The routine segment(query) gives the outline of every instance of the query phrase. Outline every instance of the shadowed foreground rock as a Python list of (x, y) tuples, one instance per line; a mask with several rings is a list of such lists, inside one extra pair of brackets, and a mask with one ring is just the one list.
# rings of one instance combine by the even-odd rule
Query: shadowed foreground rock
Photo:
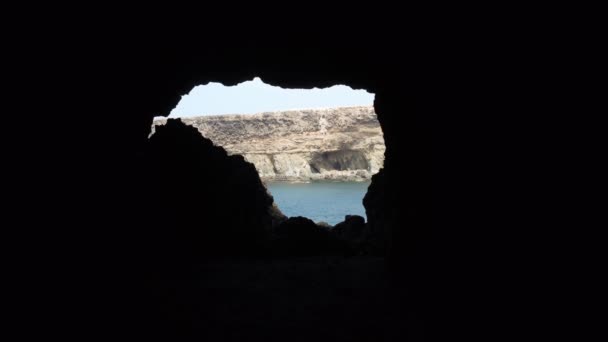
[(175, 286), (175, 299), (184, 310), (176, 330), (196, 341), (250, 341), (253, 335), (259, 341), (329, 341), (336, 342), (359, 341), (405, 341), (420, 334), (420, 328), (413, 324), (410, 308), (405, 305), (399, 291), (390, 286), (383, 259), (378, 257), (363, 257), (317, 256), (267, 260), (251, 259), (214, 261), (202, 264), (189, 281), (192, 287)]
[(322, 226), (305, 217), (297, 216), (299, 217), (291, 217), (282, 223), (273, 231), (272, 250), (274, 255), (285, 256), (297, 256), (326, 255), (330, 254), (337, 255), (349, 254), (351, 252), (346, 242), (337, 237), (328, 227)]
[[(9, 63), (20, 81), (7, 85), (21, 93), (42, 82), (51, 82), (41, 101), (28, 100), (14, 117), (45, 117), (45, 122), (7, 127), (20, 133), (8, 141), (25, 152), (17, 159), (22, 179), (6, 178), (21, 187), (9, 201), (26, 204), (18, 219), (35, 217), (35, 223), (6, 229), (25, 232), (28, 247), (37, 236), (47, 248), (34, 248), (42, 260), (49, 260), (49, 274), (36, 275), (31, 284), (38, 286), (40, 279), (52, 279), (47, 297), (57, 299), (45, 314), (30, 306), (20, 305), (45, 321), (54, 316), (65, 331), (83, 330), (76, 340), (114, 340), (118, 336), (135, 341), (157, 339), (156, 327), (163, 326), (164, 319), (151, 320), (151, 311), (170, 316), (174, 308), (157, 308), (168, 301), (165, 296), (149, 296), (141, 290), (145, 285), (155, 290), (164, 284), (149, 279), (160, 276), (159, 261), (184, 250), (207, 252), (229, 246), (237, 250), (264, 235), (264, 222), (270, 218), (254, 209), (267, 207), (269, 197), (261, 190), (234, 192), (247, 166), (237, 170), (224, 165), (246, 165), (236, 157), (219, 163), (223, 171), (209, 171), (207, 161), (195, 162), (190, 158), (177, 158), (171, 150), (148, 140), (154, 116), (167, 115), (191, 88), (214, 81), (231, 86), (258, 76), (272, 86), (308, 89), (342, 84), (376, 94), (374, 105), (386, 145), (384, 168), (387, 177), (372, 179), (372, 185), (382, 180), (387, 191), (376, 191), (368, 209), (370, 223), (391, 233), (390, 268), (396, 290), (421, 304), (414, 308), (429, 325), (428, 312), (446, 313), (446, 298), (454, 281), (441, 257), (456, 265), (454, 256), (435, 235), (446, 226), (431, 221), (431, 194), (436, 198), (430, 179), (436, 166), (434, 156), (452, 166), (454, 161), (432, 150), (451, 149), (435, 137), (450, 130), (457, 140), (469, 142), (460, 131), (443, 128), (462, 121), (471, 108), (481, 108), (488, 119), (501, 105), (489, 93), (504, 93), (513, 99), (515, 86), (496, 89), (486, 82), (489, 78), (502, 79), (490, 70), (514, 70), (518, 63), (496, 63), (485, 54), (466, 54), (466, 43), (452, 30), (429, 25), (413, 30), (405, 16), (396, 21), (365, 9), (366, 17), (378, 19), (392, 27), (358, 23), (352, 16), (329, 16), (325, 22), (309, 15), (300, 25), (287, 16), (290, 26), (247, 12), (255, 23), (239, 23), (230, 16), (208, 15), (191, 29), (142, 16), (150, 26), (131, 21), (129, 14), (117, 11), (125, 22), (101, 15), (101, 22), (73, 15), (78, 22), (55, 25), (63, 19), (48, 13), (48, 24), (25, 40), (14, 34), (16, 57), (23, 56), (24, 68)], [(276, 325), (287, 330), (295, 328), (288, 319), (291, 312), (282, 303), (302, 298), (297, 290), (287, 286), (283, 298), (270, 289), (260, 301), (269, 315), (276, 315)], [(318, 340), (338, 341), (341, 331), (329, 335), (330, 325), (313, 324), (300, 327)], [(214, 245), (195, 236), (219, 234), (221, 228), (252, 235), (251, 241), (239, 234), (221, 233), (224, 244)], [(217, 315), (228, 334), (248, 330), (230, 322), (231, 315)], [(483, 68), (483, 82), (471, 77), (464, 58)], [(356, 334), (370, 341), (380, 341), (391, 335), (380, 327), (368, 336)], [(346, 327), (364, 327), (368, 318), (359, 314)], [(485, 93), (469, 92), (466, 85), (474, 82), (487, 89)], [(252, 309), (249, 324), (254, 325), (266, 320)], [(64, 307), (70, 310), (68, 317), (57, 315), (54, 309)], [(425, 31), (441, 32), (437, 39), (425, 39)], [(451, 333), (450, 327), (440, 325), (430, 330)], [(227, 306), (220, 302), (209, 316), (219, 313)], [(261, 189), (253, 177), (243, 185)], [(456, 309), (447, 309), (449, 317), (463, 317)], [(406, 323), (396, 318), (388, 327), (401, 327)], [(467, 89), (465, 102), (458, 98), (458, 89)], [(449, 244), (457, 253), (468, 249), (455, 243)], [(176, 162), (196, 165), (190, 173)], [(376, 310), (362, 310), (371, 316), (384, 311), (382, 306)], [(28, 322), (27, 330), (48, 331)], [(314, 321), (316, 310), (300, 316)], [(253, 300), (260, 298), (244, 289), (244, 295)], [(453, 46), (442, 44), (452, 36), (456, 38)], [(17, 299), (33, 297), (40, 287)], [(257, 340), (252, 332), (239, 340)], [(252, 231), (242, 231), (241, 223), (248, 223)], [(199, 150), (201, 143), (193, 141), (192, 150)], [(489, 52), (481, 39), (479, 51)], [(512, 117), (505, 112), (496, 123)], [(202, 205), (194, 210), (193, 197)], [(170, 334), (164, 341), (180, 340)], [(440, 111), (434, 111), (439, 103), (446, 103)], [(34, 22), (21, 30), (32, 31)], [(207, 178), (195, 173), (200, 171), (210, 174)], [(449, 72), (458, 69), (463, 78)], [(32, 273), (30, 267), (22, 267), (24, 273)], [(185, 283), (197, 292), (195, 283)], [(214, 153), (201, 152), (209, 159)], [(479, 326), (474, 318), (467, 323)], [(179, 230), (173, 220), (181, 220)], [(147, 264), (150, 272), (140, 272)], [(447, 114), (445, 122), (439, 112)], [(503, 232), (514, 229), (510, 224)]]
[(236, 255), (249, 254), (260, 248), (261, 243), (267, 239), (274, 219), (280, 214), (273, 205), (273, 200), (262, 183), (253, 165), (238, 155), (229, 156), (222, 147), (214, 146), (210, 140), (203, 137), (195, 128), (185, 125), (179, 120), (168, 120), (167, 124), (158, 128), (155, 134), (150, 137), (149, 158), (155, 181), (151, 185), (154, 189), (154, 195), (162, 205), (162, 209), (158, 208), (154, 215), (164, 226), (164, 242), (171, 242), (176, 253), (189, 256), (204, 255)]
[[(150, 137), (149, 157), (154, 174), (153, 193), (160, 200), (164, 200), (163, 209), (154, 214), (157, 226), (162, 228), (158, 233), (158, 240), (165, 244), (167, 253), (163, 261), (173, 268), (195, 264), (200, 257), (230, 255), (308, 256), (333, 254), (338, 255), (352, 254), (361, 245), (363, 218), (359, 216), (347, 216), (346, 221), (332, 229), (328, 226), (320, 225), (305, 217), (285, 217), (268, 193), (253, 165), (238, 155), (229, 156), (223, 148), (216, 146), (193, 127), (186, 125), (178, 119), (169, 119), (165, 125), (157, 127), (156, 133)], [(212, 180), (207, 183), (200, 180)]]
[(387, 210), (390, 206), (386, 201), (385, 191), (387, 191), (386, 178), (386, 173), (385, 169), (381, 169), (377, 174), (372, 177), (372, 182), (369, 187), (367, 192), (364, 197), (363, 202), (368, 220), (366, 231), (366, 243), (365, 248), (368, 253), (378, 255), (384, 255), (389, 246), (389, 241), (391, 225), (397, 223), (392, 221), (391, 211)]
[(361, 246), (363, 238), (364, 238), (365, 220), (364, 218), (358, 215), (346, 215), (345, 220), (335, 225), (332, 231), (337, 237), (348, 242), (352, 249), (357, 250), (362, 253)]

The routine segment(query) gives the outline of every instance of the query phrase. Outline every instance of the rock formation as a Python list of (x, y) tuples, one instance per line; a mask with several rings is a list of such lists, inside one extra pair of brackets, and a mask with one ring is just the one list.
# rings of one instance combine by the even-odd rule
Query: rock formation
[[(247, 254), (260, 249), (262, 241), (266, 240), (271, 229), (286, 219), (274, 204), (273, 199), (260, 180), (253, 166), (238, 155), (229, 156), (223, 148), (214, 145), (194, 128), (184, 124), (178, 119), (169, 119), (149, 140), (148, 156), (150, 171), (158, 181), (152, 184), (153, 190), (152, 195), (163, 203), (163, 209), (154, 213), (156, 223), (166, 226), (161, 236), (167, 252), (165, 258), (178, 256), (182, 258), (178, 263), (205, 255)], [(201, 179), (214, 180), (206, 184)]]
[[(372, 105), (367, 107), (346, 107), (326, 109), (287, 111), (246, 115), (231, 115), (203, 116), (181, 119), (186, 124), (195, 127), (216, 145), (224, 147), (231, 154), (239, 154), (244, 156), (246, 160), (254, 164), (262, 180), (269, 181), (292, 181), (335, 180), (356, 181), (367, 180), (383, 166), (385, 147), (381, 129)], [(167, 119), (156, 119), (153, 125), (164, 125)]]
[(311, 220), (304, 217), (299, 216), (295, 217), (291, 217), (280, 224), (273, 230), (273, 234), (271, 248), (272, 254), (280, 256), (300, 256), (323, 255), (344, 255), (350, 253), (348, 241), (337, 236), (329, 227), (316, 224)]

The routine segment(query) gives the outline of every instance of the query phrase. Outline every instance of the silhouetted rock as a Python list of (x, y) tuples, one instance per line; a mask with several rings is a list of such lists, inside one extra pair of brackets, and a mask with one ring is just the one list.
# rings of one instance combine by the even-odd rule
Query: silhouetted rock
[(364, 254), (366, 251), (362, 248), (365, 235), (365, 229), (366, 227), (364, 218), (358, 215), (346, 215), (345, 220), (335, 225), (331, 231), (333, 234), (341, 240), (346, 242), (355, 253), (360, 254)]
[(287, 220), (288, 218), (287, 216), (283, 214), (276, 204), (277, 203), (273, 202), (269, 210), (272, 222), (272, 226), (273, 228), (277, 226)]
[(372, 177), (372, 181), (363, 199), (363, 204), (366, 210), (366, 214), (368, 221), (365, 233), (365, 244), (364, 248), (366, 253), (377, 255), (384, 255), (387, 253), (389, 234), (392, 222), (389, 222), (389, 214), (388, 210), (390, 207), (386, 201), (386, 178), (385, 169), (381, 169), (377, 174)]
[(214, 146), (212, 142), (201, 135), (198, 130), (183, 123), (178, 119), (170, 119), (165, 126), (159, 126), (150, 139), (149, 157), (154, 175), (154, 193), (163, 207), (155, 212), (163, 221), (170, 241), (175, 243), (174, 247), (177, 253), (190, 255), (247, 254), (259, 249), (259, 245), (267, 238), (274, 221), (281, 221), (281, 214), (273, 204), (273, 200), (260, 180), (254, 166), (239, 155), (228, 155), (222, 147)]
[(334, 227), (328, 223), (324, 221), (320, 221), (316, 223), (318, 226), (330, 229)]
[(275, 255), (284, 256), (298, 256), (313, 255), (336, 254), (344, 254), (348, 252), (346, 244), (331, 233), (328, 227), (319, 226), (309, 219), (304, 217), (299, 216), (297, 217), (291, 217), (279, 225), (273, 232), (273, 251)]
[(346, 215), (344, 221), (339, 223), (335, 225), (332, 231), (339, 237), (343, 239), (351, 241), (356, 240), (360, 240), (362, 237), (363, 231), (365, 227), (365, 219), (358, 215)]

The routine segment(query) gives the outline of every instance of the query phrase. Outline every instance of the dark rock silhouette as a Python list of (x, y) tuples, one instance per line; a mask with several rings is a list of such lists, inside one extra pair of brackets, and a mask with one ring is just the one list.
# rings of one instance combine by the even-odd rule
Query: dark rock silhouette
[(389, 223), (389, 210), (390, 206), (386, 203), (386, 177), (384, 169), (381, 169), (376, 175), (372, 176), (372, 182), (368, 188), (368, 190), (363, 199), (363, 204), (366, 210), (366, 214), (368, 221), (366, 229), (365, 244), (365, 251), (374, 255), (385, 255), (389, 246), (390, 238), (391, 221)]
[(344, 221), (337, 224), (333, 227), (332, 232), (334, 234), (340, 239), (347, 242), (353, 252), (360, 255), (367, 255), (382, 256), (387, 253), (386, 246), (386, 242), (390, 240), (387, 231), (378, 231), (373, 229), (378, 227), (378, 221), (373, 221), (376, 226), (372, 226), (370, 223), (366, 223), (363, 217), (356, 215), (347, 215)]
[(300, 256), (323, 255), (331, 254), (338, 255), (343, 255), (349, 252), (349, 248), (345, 242), (332, 233), (328, 227), (318, 225), (308, 218), (299, 216), (297, 217), (291, 217), (279, 225), (273, 232), (273, 242), (272, 247), (275, 255), (286, 256)]
[(324, 221), (323, 221), (316, 222), (316, 224), (321, 227), (324, 227), (330, 229), (334, 227), (328, 223)]
[[(148, 153), (153, 181), (151, 185), (154, 196), (166, 202), (162, 210), (154, 216), (157, 222), (165, 225), (164, 243), (166, 251), (171, 251), (164, 261), (171, 268), (180, 268), (206, 256), (233, 256), (256, 255), (292, 256), (310, 256), (326, 254), (343, 254), (349, 252), (343, 240), (351, 238), (348, 233), (341, 237), (332, 233), (328, 227), (315, 224), (312, 220), (302, 217), (287, 218), (276, 205), (258, 175), (253, 165), (239, 155), (228, 155), (223, 148), (215, 145), (194, 127), (186, 125), (178, 119), (169, 119), (165, 125), (157, 126), (156, 131), (150, 138)], [(349, 224), (354, 218), (346, 217)]]
[(345, 220), (335, 225), (332, 231), (334, 233), (339, 237), (346, 240), (353, 241), (360, 240), (363, 236), (365, 225), (365, 219), (358, 215), (346, 215)]
[(274, 201), (272, 205), (270, 208), (269, 212), (271, 217), (272, 223), (272, 228), (274, 228), (280, 224), (288, 219), (288, 217), (282, 213), (275, 202)]
[(183, 124), (179, 119), (169, 119), (166, 125), (157, 127), (156, 133), (150, 137), (149, 159), (154, 181), (150, 186), (154, 189), (154, 195), (165, 203), (160, 211), (167, 230), (171, 230), (178, 246), (175, 246), (177, 251), (194, 255), (246, 255), (260, 249), (263, 242), (267, 239), (274, 220), (280, 219), (280, 212), (273, 204), (273, 200), (260, 180), (254, 166), (239, 155), (228, 156), (222, 147), (214, 146), (210, 140), (203, 137), (196, 128)]

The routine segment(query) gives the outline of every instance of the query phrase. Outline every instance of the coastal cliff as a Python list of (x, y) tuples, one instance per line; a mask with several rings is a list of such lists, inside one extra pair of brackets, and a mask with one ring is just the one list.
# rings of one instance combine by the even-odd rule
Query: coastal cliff
[[(372, 106), (363, 107), (343, 107), (327, 109), (296, 110), (245, 115), (224, 115), (181, 118), (182, 122), (195, 128), (216, 145), (224, 147), (229, 154), (239, 154), (254, 165), (263, 181), (280, 181), (303, 182), (318, 180), (359, 181), (369, 180), (383, 165), (385, 147), (382, 132)], [(154, 125), (165, 125), (166, 119), (154, 119)]]

